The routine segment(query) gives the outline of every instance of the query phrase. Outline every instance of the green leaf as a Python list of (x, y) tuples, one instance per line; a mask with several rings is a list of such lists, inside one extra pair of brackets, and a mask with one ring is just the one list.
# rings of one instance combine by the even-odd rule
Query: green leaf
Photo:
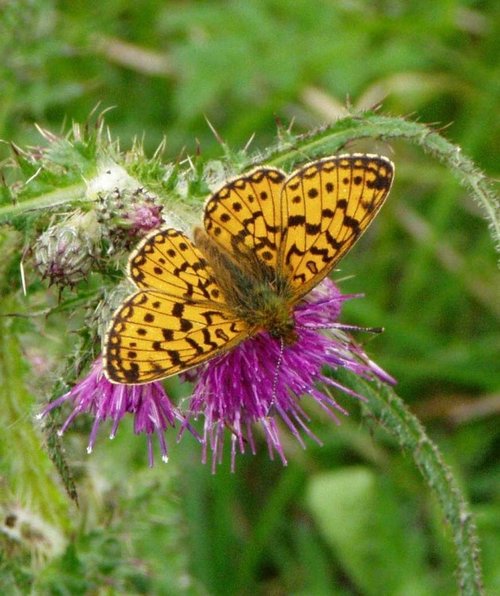
[(424, 567), (424, 550), (420, 533), (401, 532), (408, 522), (390, 487), (383, 484), (374, 472), (365, 467), (350, 467), (316, 475), (311, 479), (307, 494), (309, 508), (325, 539), (335, 552), (345, 571), (361, 592), (368, 595), (399, 594), (425, 595), (432, 592)]

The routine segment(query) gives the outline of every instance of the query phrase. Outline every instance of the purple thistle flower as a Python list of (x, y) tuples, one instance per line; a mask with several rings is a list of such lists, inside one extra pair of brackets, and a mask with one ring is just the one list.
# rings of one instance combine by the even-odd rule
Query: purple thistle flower
[[(157, 434), (163, 461), (168, 461), (167, 447), (164, 434), (168, 426), (174, 427), (176, 420), (182, 421), (181, 434), (187, 429), (203, 444), (202, 460), (205, 464), (211, 451), (212, 471), (222, 462), (226, 429), (231, 433), (231, 470), (234, 471), (236, 455), (249, 449), (255, 455), (254, 425), (260, 425), (272, 460), (277, 453), (283, 464), (287, 464), (280, 438), (279, 419), (304, 448), (303, 434), (322, 444), (308, 427), (309, 417), (301, 406), (301, 399), (308, 395), (338, 424), (337, 413), (348, 415), (331, 394), (330, 389), (337, 389), (359, 399), (363, 397), (323, 373), (325, 365), (334, 370), (343, 367), (366, 379), (377, 379), (393, 384), (395, 380), (369, 359), (361, 347), (355, 343), (346, 331), (361, 328), (337, 323), (343, 302), (356, 296), (342, 295), (333, 282), (326, 280), (316, 288), (295, 308), (294, 315), (298, 339), (294, 344), (285, 346), (264, 331), (246, 340), (228, 352), (182, 375), (184, 379), (195, 383), (187, 416), (171, 403), (160, 381), (138, 385), (112, 384), (103, 374), (101, 357), (95, 361), (89, 374), (69, 391), (46, 406), (40, 414), (39, 418), (68, 401), (73, 401), (74, 408), (58, 432), (61, 436), (80, 413), (86, 412), (95, 416), (86, 451), (92, 452), (100, 422), (109, 419), (113, 421), (110, 438), (114, 438), (121, 419), (128, 413), (134, 414), (134, 431), (148, 435), (148, 465), (153, 466), (153, 433)], [(202, 438), (191, 426), (189, 418), (205, 417)]]
[(276, 452), (285, 466), (287, 462), (280, 439), (280, 431), (277, 422), (279, 418), (304, 448), (302, 433), (322, 444), (307, 426), (309, 418), (300, 405), (301, 397), (308, 395), (338, 423), (336, 412), (348, 414), (333, 398), (328, 389), (335, 388), (360, 399), (364, 398), (326, 375), (322, 371), (325, 365), (334, 370), (342, 366), (367, 379), (377, 378), (390, 383), (396, 382), (367, 357), (362, 349), (344, 331), (357, 328), (336, 323), (344, 301), (355, 296), (343, 295), (330, 280), (326, 280), (295, 308), (294, 314), (298, 339), (293, 345), (282, 346), (280, 341), (263, 332), (245, 341), (230, 351), (212, 360), (185, 376), (196, 383), (188, 411), (193, 418), (204, 415), (203, 446), (202, 462), (207, 462), (207, 451), (212, 452), (212, 471), (222, 461), (225, 430), (231, 431), (231, 470), (235, 468), (236, 452), (244, 453), (248, 449), (255, 454), (256, 448), (252, 427), (259, 424), (265, 436), (271, 460)]
[(175, 427), (175, 419), (184, 421), (177, 408), (173, 406), (160, 382), (154, 382), (142, 385), (122, 385), (110, 383), (103, 374), (101, 356), (93, 363), (90, 373), (65, 394), (47, 405), (37, 417), (41, 419), (52, 410), (69, 401), (73, 402), (74, 408), (58, 432), (61, 436), (78, 415), (84, 412), (92, 414), (94, 419), (87, 448), (88, 453), (92, 452), (100, 423), (108, 419), (113, 421), (110, 438), (114, 438), (121, 419), (128, 413), (132, 413), (134, 417), (134, 429), (136, 434), (146, 433), (148, 441), (148, 461), (150, 466), (154, 464), (152, 435), (156, 433), (159, 443), (163, 461), (168, 462), (167, 444), (165, 440), (164, 433), (168, 426)]

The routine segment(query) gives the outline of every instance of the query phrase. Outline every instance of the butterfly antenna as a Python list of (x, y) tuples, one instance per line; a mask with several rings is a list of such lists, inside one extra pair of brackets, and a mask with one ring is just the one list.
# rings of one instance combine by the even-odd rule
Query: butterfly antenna
[(296, 327), (299, 329), (309, 330), (334, 329), (339, 329), (345, 331), (359, 331), (372, 334), (381, 334), (386, 330), (382, 327), (363, 327), (355, 325), (351, 325), (338, 323), (334, 323), (330, 325), (297, 325)]
[(284, 340), (280, 336), (280, 349), (276, 366), (274, 373), (272, 388), (271, 401), (268, 410), (268, 414), (270, 414), (272, 408), (276, 402), (277, 387), (279, 375), (283, 360), (284, 347)]

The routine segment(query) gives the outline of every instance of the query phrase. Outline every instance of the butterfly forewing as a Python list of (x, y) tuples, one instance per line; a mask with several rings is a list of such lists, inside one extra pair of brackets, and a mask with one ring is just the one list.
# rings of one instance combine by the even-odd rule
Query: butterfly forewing
[(278, 249), (281, 239), (281, 218), (280, 195), (285, 174), (279, 170), (272, 168), (258, 168), (227, 183), (208, 200), (205, 208), (204, 223), (207, 234), (227, 253), (237, 260), (239, 255), (251, 252), (262, 262), (276, 269)]
[(223, 302), (219, 287), (213, 279), (212, 272), (203, 255), (183, 233), (174, 229), (168, 228), (154, 232), (144, 239), (130, 256), (128, 267), (130, 279), (141, 289), (147, 289), (152, 288), (160, 290), (170, 295), (186, 299), (199, 300), (209, 300), (217, 302)]
[(358, 239), (373, 219), (385, 200), (391, 187), (394, 169), (392, 162), (386, 158), (373, 155), (353, 154), (344, 156), (326, 158), (306, 165), (291, 175), (284, 183), (282, 193), (283, 242), (280, 248), (280, 271), (290, 282), (296, 299), (306, 294), (325, 277)]

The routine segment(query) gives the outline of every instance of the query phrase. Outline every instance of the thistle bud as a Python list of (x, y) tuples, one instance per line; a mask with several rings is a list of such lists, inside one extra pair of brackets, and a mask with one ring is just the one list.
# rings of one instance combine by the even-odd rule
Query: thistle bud
[(63, 221), (49, 227), (38, 239), (33, 247), (34, 263), (36, 268), (43, 278), (48, 278), (51, 284), (62, 286), (73, 286), (80, 281), (86, 278), (99, 253), (99, 246), (100, 234), (94, 212), (77, 212)]
[(134, 191), (114, 189), (108, 192), (100, 193), (97, 198), (96, 209), (97, 220), (101, 224), (103, 236), (108, 238), (112, 248), (116, 250), (120, 249), (129, 250), (136, 244), (138, 239), (146, 235), (149, 231), (159, 227), (163, 222), (162, 212), (163, 206), (158, 204), (156, 196), (149, 193), (143, 188), (138, 188)]
[(110, 160), (106, 160), (99, 164), (97, 175), (88, 182), (86, 196), (94, 202), (97, 220), (100, 225), (103, 237), (109, 241), (109, 253), (119, 250), (129, 250), (136, 244), (138, 239), (144, 236), (151, 230), (160, 226), (164, 221), (162, 214), (163, 207), (158, 201), (157, 197), (145, 189), (136, 178), (130, 176), (124, 168)]
[(108, 238), (113, 249), (121, 249), (128, 250), (136, 244), (137, 240), (145, 235), (151, 230), (160, 226), (164, 221), (161, 213), (164, 207), (158, 203), (156, 196), (150, 193), (145, 189), (141, 187), (132, 190), (127, 189), (121, 190), (117, 188), (110, 191), (105, 191), (98, 194), (96, 204), (96, 212), (97, 220), (101, 224), (103, 236)]

